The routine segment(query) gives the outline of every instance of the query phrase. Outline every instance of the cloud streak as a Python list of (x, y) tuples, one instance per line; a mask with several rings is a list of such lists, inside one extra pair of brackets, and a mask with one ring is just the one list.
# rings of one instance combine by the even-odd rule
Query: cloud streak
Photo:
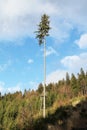
[(58, 55), (57, 51), (52, 47), (51, 46), (47, 48), (46, 52), (46, 56), (50, 56), (50, 55), (54, 54)]
[(0, 72), (5, 71), (11, 64), (11, 60), (8, 60), (8, 62), (1, 65), (0, 66)]

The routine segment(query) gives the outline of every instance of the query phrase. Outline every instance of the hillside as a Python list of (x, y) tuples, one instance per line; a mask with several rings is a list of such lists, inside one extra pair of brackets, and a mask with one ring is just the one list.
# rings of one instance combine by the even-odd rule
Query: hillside
[(20, 90), (20, 92), (16, 92), (12, 94), (11, 93), (5, 94), (4, 95), (0, 94), (0, 130), (58, 130), (74, 130), (85, 129), (87, 130), (87, 72), (84, 72), (81, 68), (80, 73), (76, 76), (73, 74), (71, 75), (71, 79), (68, 73), (66, 73), (66, 79), (64, 79), (57, 82), (59, 83), (51, 83), (46, 86), (46, 118), (44, 119), (42, 115), (43, 109), (42, 111), (43, 105), (43, 85), (41, 84), (39, 85), (37, 90), (25, 90), (23, 94)]
[[(83, 97), (79, 97), (81, 98), (72, 99), (75, 101), (70, 101), (72, 102), (67, 105), (63, 106), (62, 106), (56, 109), (56, 110), (53, 114), (49, 115), (46, 119), (39, 123), (38, 126), (39, 130), (87, 130), (87, 96)], [(43, 124), (42, 127), (41, 128), (41, 123), (42, 125), (44, 122), (44, 126)]]

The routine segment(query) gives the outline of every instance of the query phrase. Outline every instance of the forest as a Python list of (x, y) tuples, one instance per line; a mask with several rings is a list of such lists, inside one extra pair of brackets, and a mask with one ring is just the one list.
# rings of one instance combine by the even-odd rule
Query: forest
[[(66, 74), (66, 78), (61, 80), (56, 83), (51, 83), (47, 85), (46, 86), (46, 117), (44, 120), (42, 116), (42, 112), (43, 102), (42, 104), (43, 96), (43, 85), (41, 82), (39, 85), (37, 89), (38, 90), (25, 90), (23, 94), (20, 90), (19, 92), (4, 94), (3, 96), (0, 92), (0, 130), (42, 130), (46, 130), (47, 125), (44, 124), (56, 123), (55, 122), (57, 121), (61, 125), (63, 124), (64, 118), (67, 118), (71, 114), (70, 112), (66, 113), (71, 107), (67, 108), (67, 105), (70, 105), (70, 102), (76, 99), (76, 98), (79, 99), (82, 97), (86, 97), (86, 102), (87, 100), (87, 72), (83, 72), (85, 71), (81, 68), (79, 73), (76, 75), (73, 74), (73, 72), (70, 76), (68, 72)], [(87, 121), (87, 110), (85, 110), (85, 115), (83, 114)], [(57, 111), (57, 115), (56, 113)]]

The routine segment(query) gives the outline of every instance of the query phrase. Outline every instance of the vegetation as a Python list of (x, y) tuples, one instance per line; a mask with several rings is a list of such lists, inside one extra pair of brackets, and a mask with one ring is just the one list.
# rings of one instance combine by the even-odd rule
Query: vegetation
[(44, 44), (44, 82), (43, 95), (43, 116), (45, 119), (45, 107), (46, 109), (45, 98), (46, 94), (45, 94), (46, 80), (46, 36), (50, 36), (49, 35), (50, 26), (49, 23), (50, 25), (49, 16), (45, 14), (41, 17), (41, 21), (38, 26), (38, 31), (36, 31), (36, 37), (39, 41), (39, 45)]
[(42, 109), (43, 105), (42, 101), (43, 95), (42, 97), (43, 89), (43, 85), (41, 84), (39, 85), (37, 90), (25, 90), (23, 94), (20, 90), (20, 92), (16, 92), (13, 94), (10, 93), (3, 95), (0, 94), (0, 130), (44, 130), (48, 129), (48, 124), (54, 125), (56, 122), (58, 126), (64, 126), (65, 129), (64, 123), (65, 125), (66, 121), (66, 120), (72, 116), (72, 120), (74, 114), (77, 110), (79, 107), (79, 111), (78, 112), (80, 116), (80, 118), (85, 119), (87, 119), (87, 106), (82, 104), (87, 104), (87, 96), (86, 98), (87, 90), (87, 72), (83, 72), (85, 71), (81, 68), (80, 72), (76, 77), (73, 73), (71, 76), (67, 73), (66, 75), (66, 79), (64, 79), (57, 82), (59, 83), (51, 83), (46, 86), (46, 116), (45, 120), (42, 116)]

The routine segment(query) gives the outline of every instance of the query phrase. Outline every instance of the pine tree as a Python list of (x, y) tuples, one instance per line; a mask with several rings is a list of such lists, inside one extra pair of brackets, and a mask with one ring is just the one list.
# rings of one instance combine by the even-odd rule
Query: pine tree
[(67, 71), (66, 76), (66, 85), (69, 85), (70, 83), (70, 77)]
[(39, 41), (39, 45), (43, 44), (44, 42), (44, 83), (43, 96), (43, 116), (45, 119), (45, 94), (46, 80), (46, 36), (49, 36), (49, 32), (50, 28), (49, 23), (50, 25), (49, 16), (45, 14), (41, 17), (41, 21), (38, 26), (38, 31), (36, 31), (36, 37)]
[(80, 88), (80, 92), (83, 93), (84, 96), (84, 93), (86, 85), (86, 76), (84, 71), (82, 67), (80, 70), (80, 74), (78, 74), (78, 84)]
[(79, 86), (78, 88), (77, 80), (74, 74), (72, 72), (71, 79), (71, 83), (70, 81), (72, 91), (75, 97), (76, 95), (77, 97), (79, 90)]

